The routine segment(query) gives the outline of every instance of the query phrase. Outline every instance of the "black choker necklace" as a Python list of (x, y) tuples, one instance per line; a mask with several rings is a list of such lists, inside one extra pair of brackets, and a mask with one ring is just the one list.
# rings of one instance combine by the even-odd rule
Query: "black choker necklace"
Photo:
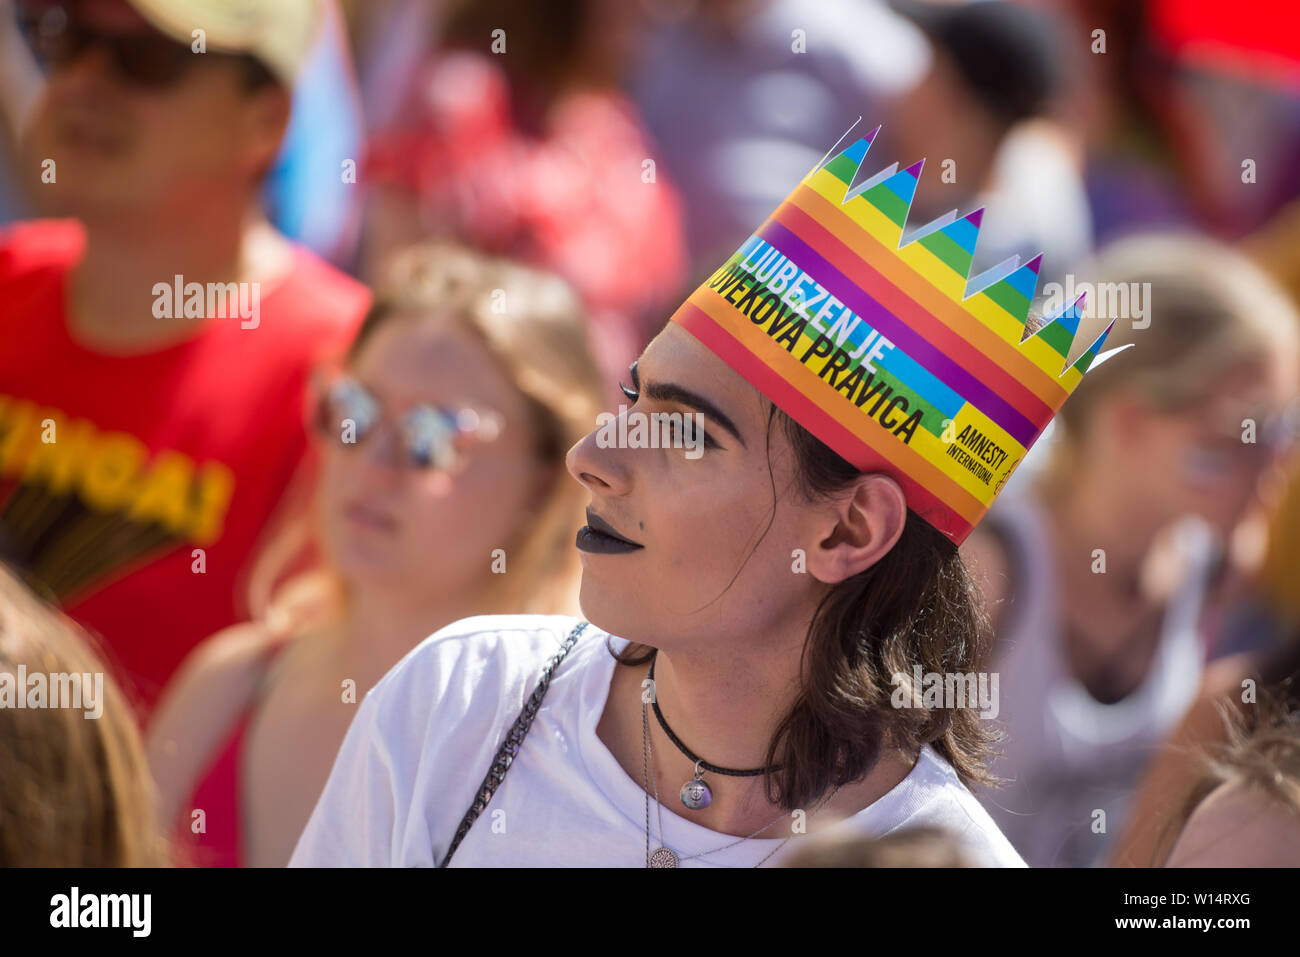
[[(702, 809), (708, 807), (712, 799), (711, 791), (702, 778), (704, 771), (725, 775), (747, 777), (781, 770), (780, 766), (747, 770), (741, 770), (718, 767), (700, 759), (681, 742), (668, 725), (661, 712), (657, 702), (657, 694), (651, 693), (651, 704), (655, 715), (660, 725), (670, 740), (694, 765), (694, 776), (681, 787), (680, 798), (684, 806), (692, 810)], [(648, 676), (653, 686), (656, 657), (652, 662)]]

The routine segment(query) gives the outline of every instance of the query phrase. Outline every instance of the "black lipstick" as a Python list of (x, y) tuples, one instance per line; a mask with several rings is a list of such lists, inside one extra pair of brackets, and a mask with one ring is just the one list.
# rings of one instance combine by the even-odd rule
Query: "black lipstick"
[(575, 545), (581, 551), (606, 554), (623, 553), (638, 550), (645, 546), (632, 541), (619, 533), (607, 522), (588, 508), (586, 512), (588, 524), (579, 529), (576, 538)]

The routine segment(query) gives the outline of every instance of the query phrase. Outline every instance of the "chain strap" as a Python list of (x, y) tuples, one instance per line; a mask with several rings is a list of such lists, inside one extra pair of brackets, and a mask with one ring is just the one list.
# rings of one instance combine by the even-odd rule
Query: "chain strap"
[(576, 625), (554, 657), (548, 662), (535, 689), (507, 734), (472, 803), (462, 820), (444, 858), (437, 866), (441, 869), (446, 866), (476, 820), (492, 799), (517, 754), (546, 694), (554, 672), (573, 647), (589, 623), (584, 621)]

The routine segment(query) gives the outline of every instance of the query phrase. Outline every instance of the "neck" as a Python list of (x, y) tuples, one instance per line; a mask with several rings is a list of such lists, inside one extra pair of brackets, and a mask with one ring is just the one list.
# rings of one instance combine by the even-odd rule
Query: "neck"
[[(679, 740), (699, 758), (716, 766), (743, 771), (766, 767), (769, 744), (779, 724), (798, 698), (800, 684), (800, 661), (808, 624), (806, 617), (792, 627), (767, 637), (747, 634), (743, 649), (731, 646), (714, 653), (698, 653), (690, 650), (660, 651), (655, 661), (654, 695), (665, 721)], [(670, 740), (647, 705), (647, 719), (660, 800), (675, 813), (716, 831), (744, 836), (767, 824), (782, 810), (767, 798), (765, 776), (738, 777), (705, 771), (703, 777), (713, 796), (709, 808), (687, 811), (679, 797), (680, 786), (693, 777), (694, 763)], [(635, 716), (629, 723), (639, 752), (641, 744), (641, 687), (633, 694), (625, 694)], [(648, 667), (628, 669), (638, 687), (648, 674)], [(638, 755), (634, 762), (639, 782), (642, 762)]]
[[(740, 631), (734, 642), (698, 641), (679, 649), (661, 649), (656, 657), (654, 691), (664, 718), (679, 740), (698, 757), (716, 766), (742, 771), (765, 767), (769, 745), (777, 727), (797, 701), (801, 686), (801, 662), (812, 612), (811, 605), (773, 625), (774, 614), (760, 627)], [(767, 798), (765, 776), (738, 777), (707, 772), (702, 776), (713, 794), (709, 807), (692, 811), (683, 806), (678, 792), (693, 777), (694, 763), (669, 740), (648, 704), (641, 705), (649, 666), (617, 666), (596, 732), (632, 780), (645, 785), (644, 734), (649, 736), (654, 767), (654, 784), (664, 809), (718, 833), (746, 837), (772, 823), (761, 838), (791, 838), (790, 826), (779, 821), (790, 812)], [(810, 799), (804, 810), (809, 834), (859, 812), (896, 786), (911, 771), (917, 757), (884, 743), (879, 761), (865, 777)]]
[(271, 276), (284, 268), (283, 250), (270, 235), (274, 233), (260, 214), (231, 213), (235, 206), (204, 216), (205, 211), (153, 216), (133, 214), (85, 217), (86, 252), (71, 276), (69, 326), (78, 340), (109, 351), (128, 353), (166, 346), (190, 338), (207, 318), (159, 318), (154, 314), (155, 283), (173, 284), (175, 275), (183, 276), (183, 282), (216, 283), (251, 281)]
[[(750, 648), (727, 663), (701, 663), (686, 655), (659, 653), (655, 670), (655, 690), (661, 711), (676, 736), (701, 759), (728, 769), (749, 770), (765, 766), (769, 742), (779, 723), (798, 698), (797, 669), (804, 637), (800, 632), (797, 643), (778, 656), (755, 656)], [(642, 726), (641, 683), (648, 669), (619, 667), (610, 694), (618, 693), (627, 711), (625, 731), (614, 728), (618, 719), (602, 720), (601, 740), (616, 740), (624, 770), (639, 783), (643, 783), (642, 734), (649, 732), (659, 801), (671, 812), (721, 834), (747, 838), (762, 829), (761, 839), (786, 839), (792, 836), (787, 809), (768, 799), (765, 776), (738, 777), (707, 772), (702, 777), (713, 795), (709, 807), (691, 811), (681, 804), (680, 787), (693, 777), (694, 764), (667, 737), (647, 704)], [(901, 782), (914, 766), (916, 756), (885, 746), (875, 767), (863, 778), (813, 798), (803, 810), (808, 833), (823, 830), (869, 806)]]
[(358, 672), (359, 684), (368, 689), (393, 667), (402, 657), (420, 642), (447, 624), (478, 613), (477, 592), (466, 599), (449, 596), (436, 596), (432, 600), (412, 601), (409, 593), (361, 587), (353, 590), (347, 602), (343, 628), (343, 635), (353, 666)]
[[(686, 654), (660, 651), (656, 658), (654, 684), (655, 699), (664, 718), (678, 738), (700, 758), (714, 765), (737, 769), (753, 769), (765, 766), (768, 745), (780, 719), (792, 704), (798, 691), (797, 655), (746, 656), (724, 664)], [(689, 768), (691, 763), (664, 735), (663, 742)], [(653, 727), (662, 732), (652, 714)]]

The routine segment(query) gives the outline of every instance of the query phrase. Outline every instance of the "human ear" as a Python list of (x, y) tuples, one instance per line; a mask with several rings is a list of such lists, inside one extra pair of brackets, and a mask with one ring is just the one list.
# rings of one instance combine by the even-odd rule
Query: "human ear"
[(258, 90), (242, 94), (247, 97), (243, 112), (243, 136), (241, 141), (244, 145), (247, 164), (259, 178), (270, 169), (279, 153), (288, 125), (292, 103), (291, 94), (285, 89), (269, 86)]
[(826, 584), (837, 584), (871, 567), (885, 556), (901, 536), (907, 517), (906, 499), (897, 481), (884, 474), (872, 473), (858, 477), (846, 491), (826, 505), (814, 530), (819, 539), (808, 553), (808, 572)]

